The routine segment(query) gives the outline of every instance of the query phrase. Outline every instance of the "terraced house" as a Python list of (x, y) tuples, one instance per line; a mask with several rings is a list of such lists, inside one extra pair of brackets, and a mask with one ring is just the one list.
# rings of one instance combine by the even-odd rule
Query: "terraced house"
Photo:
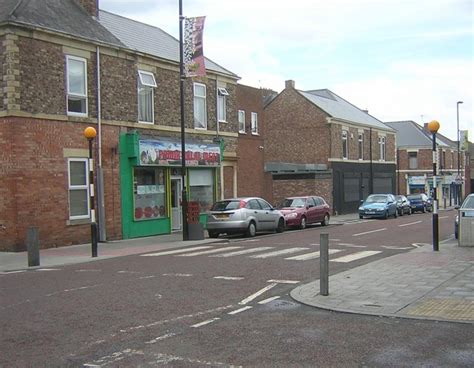
[[(2, 67), (0, 115), (0, 250), (20, 251), (24, 249), (27, 230), (31, 225), (39, 228), (40, 244), (42, 248), (89, 242), (90, 236), (90, 223), (88, 143), (84, 136), (84, 128), (94, 126), (98, 132), (94, 147), (96, 174), (99, 185), (97, 192), (101, 240), (106, 240), (162, 234), (181, 229), (181, 197), (182, 179), (180, 155), (179, 41), (160, 29), (100, 10), (96, 0), (0, 0), (0, 62)], [(186, 185), (189, 200), (197, 200), (203, 213), (225, 189), (225, 183), (236, 183), (237, 108), (235, 102), (237, 75), (206, 59), (207, 77), (185, 79)]]

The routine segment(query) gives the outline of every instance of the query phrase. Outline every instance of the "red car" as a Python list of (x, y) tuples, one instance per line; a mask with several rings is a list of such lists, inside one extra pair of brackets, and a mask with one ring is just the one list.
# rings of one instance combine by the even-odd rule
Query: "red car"
[(330, 208), (324, 199), (318, 196), (301, 196), (297, 197), (289, 197), (284, 199), (277, 207), (283, 214), (285, 218), (287, 227), (298, 227), (302, 229), (306, 228), (307, 224), (320, 223), (324, 226), (329, 225), (330, 213)]

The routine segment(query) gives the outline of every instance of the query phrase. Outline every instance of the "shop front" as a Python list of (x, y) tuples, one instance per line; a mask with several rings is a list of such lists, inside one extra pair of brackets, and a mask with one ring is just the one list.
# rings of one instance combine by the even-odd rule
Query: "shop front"
[(205, 223), (207, 212), (216, 198), (217, 192), (217, 185), (221, 161), (221, 145), (194, 141), (186, 141), (185, 152), (186, 162), (185, 183), (182, 182), (181, 144), (180, 140), (171, 138), (160, 138), (140, 137), (138, 132), (123, 134), (120, 138), (120, 164), (122, 219), (123, 239), (164, 234), (182, 230), (182, 191), (185, 184), (188, 201), (198, 202), (200, 212), (200, 222)]

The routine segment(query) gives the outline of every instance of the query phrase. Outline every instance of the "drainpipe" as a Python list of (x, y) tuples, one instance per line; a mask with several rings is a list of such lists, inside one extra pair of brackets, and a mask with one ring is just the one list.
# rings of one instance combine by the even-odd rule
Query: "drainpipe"
[(98, 164), (97, 171), (97, 198), (98, 216), (99, 238), (100, 242), (106, 242), (106, 228), (105, 215), (104, 192), (104, 183), (102, 163), (102, 137), (101, 114), (101, 100), (100, 67), (100, 49), (98, 45), (96, 48), (96, 64), (97, 98), (96, 97), (97, 105), (97, 125), (98, 129), (97, 150), (98, 150), (97, 157), (98, 157), (97, 164)]

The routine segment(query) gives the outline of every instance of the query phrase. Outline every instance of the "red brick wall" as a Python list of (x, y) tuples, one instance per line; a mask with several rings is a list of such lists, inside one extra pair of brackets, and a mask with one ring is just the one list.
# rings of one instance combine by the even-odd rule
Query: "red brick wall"
[(84, 10), (92, 16), (96, 16), (97, 15), (98, 5), (98, 1), (100, 0), (75, 0), (79, 5), (83, 7)]
[(233, 198), (234, 196), (234, 184), (233, 180), (234, 174), (234, 168), (230, 166), (226, 166), (223, 171), (224, 175), (224, 198)]
[(289, 194), (287, 193), (292, 193), (291, 196), (296, 196), (317, 195), (323, 197), (332, 209), (332, 178), (326, 178), (324, 179), (319, 179), (275, 180), (273, 182), (273, 196), (272, 203), (277, 204)]
[(3, 101), (5, 97), (6, 99), (6, 96), (4, 92), (4, 88), (6, 84), (3, 77), (7, 74), (7, 66), (5, 63), (5, 48), (3, 44), (4, 40), (5, 42), (5, 37), (0, 36), (0, 65), (2, 66), (1, 73), (2, 77), (0, 81), (0, 90), (2, 91), (0, 95), (0, 110), (4, 110)]

